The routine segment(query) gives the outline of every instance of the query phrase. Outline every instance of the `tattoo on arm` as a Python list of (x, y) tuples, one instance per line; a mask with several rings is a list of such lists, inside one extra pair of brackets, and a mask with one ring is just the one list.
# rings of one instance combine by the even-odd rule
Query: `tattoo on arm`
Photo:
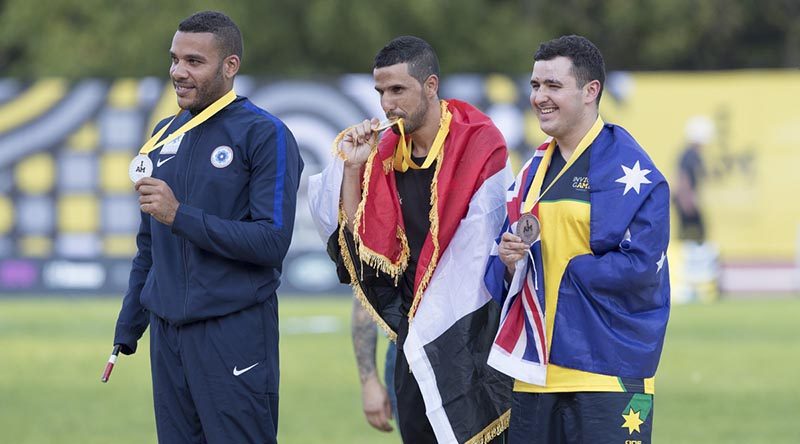
[(362, 177), (361, 170), (345, 167), (340, 199), (347, 218), (346, 223), (347, 228), (352, 232), (354, 231), (354, 218), (361, 200), (361, 183)]
[(370, 377), (377, 377), (376, 368), (376, 356), (377, 328), (369, 314), (358, 299), (354, 298), (351, 321), (351, 334), (360, 380), (363, 385)]

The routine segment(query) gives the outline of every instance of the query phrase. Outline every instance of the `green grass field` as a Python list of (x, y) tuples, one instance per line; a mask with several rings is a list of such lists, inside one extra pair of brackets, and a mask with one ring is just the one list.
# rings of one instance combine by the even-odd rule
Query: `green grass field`
[[(674, 306), (656, 385), (654, 443), (731, 443), (756, 444), (800, 443), (800, 328), (800, 299), (724, 301), (713, 305)], [(139, 353), (131, 357), (121, 357), (109, 384), (100, 384), (99, 377), (108, 355), (119, 301), (108, 299), (0, 299), (0, 443), (156, 443), (153, 417), (147, 341), (143, 341)], [(283, 444), (332, 443), (399, 443), (399, 435), (372, 431), (362, 417), (357, 377), (349, 337), (349, 300), (342, 298), (283, 298), (281, 302), (281, 402), (279, 440)]]

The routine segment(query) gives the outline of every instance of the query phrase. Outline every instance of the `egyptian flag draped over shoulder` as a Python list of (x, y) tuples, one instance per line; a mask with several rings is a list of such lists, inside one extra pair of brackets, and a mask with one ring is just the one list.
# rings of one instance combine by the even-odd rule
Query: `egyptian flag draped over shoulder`
[[(503, 137), (486, 115), (465, 102), (449, 100), (446, 107), (452, 114), (449, 131), (443, 150), (439, 154), (433, 179), (431, 195), (430, 231), (418, 259), (414, 288), (415, 298), (409, 313), (409, 320), (413, 318), (443, 251), (447, 249), (474, 195), (487, 179), (505, 168), (507, 153)], [(406, 268), (409, 252), (394, 174), (389, 174), (399, 137), (391, 131), (386, 131), (381, 139), (377, 151), (369, 158), (364, 179), (364, 191), (360, 205), (355, 217), (354, 228), (359, 257), (373, 267), (393, 277), (399, 276)]]
[[(493, 243), (493, 235), (500, 229), (505, 213), (505, 190), (512, 179), (506, 166), (507, 151), (503, 137), (487, 116), (467, 103), (451, 99), (446, 106), (452, 114), (448, 135), (437, 159), (431, 193), (430, 231), (421, 251), (415, 278), (415, 300), (409, 313), (410, 325), (404, 348), (409, 365), (422, 393), (428, 417), (439, 443), (487, 442), (507, 428), (510, 412), (511, 379), (485, 364), (499, 318), (499, 310), (482, 284), (483, 271)], [(399, 276), (407, 265), (408, 249), (392, 164), (398, 136), (387, 130), (365, 168), (362, 200), (356, 218), (356, 242), (358, 259), (391, 276)], [(333, 206), (325, 199), (334, 199), (338, 204), (341, 175), (335, 163), (320, 175), (310, 178), (310, 208), (323, 238), (335, 232)], [(364, 303), (366, 299), (358, 285), (354, 285), (355, 294)], [(357, 281), (356, 267), (348, 267), (353, 282)], [(378, 314), (373, 307), (367, 306), (374, 317)], [(378, 317), (377, 322), (386, 328), (386, 323)]]
[[(591, 145), (589, 175), (591, 212), (590, 217), (590, 254), (576, 256), (570, 260), (561, 278), (549, 358), (537, 360), (529, 345), (541, 339), (528, 324), (524, 304), (511, 304), (508, 295), (519, 297), (521, 285), (506, 287), (502, 280), (504, 268), (495, 251), (487, 266), (484, 280), (487, 288), (504, 307), (499, 332), (490, 359), (491, 364), (505, 373), (527, 382), (543, 386), (543, 379), (529, 380), (533, 369), (543, 370), (548, 362), (565, 367), (596, 373), (631, 378), (649, 378), (655, 374), (663, 345), (670, 305), (668, 268), (666, 254), (669, 238), (669, 192), (667, 182), (648, 156), (628, 132), (615, 125), (606, 124)], [(534, 156), (527, 168), (528, 173), (519, 175), (509, 195), (509, 207), (522, 204), (517, 196), (525, 193), (530, 186), (529, 176), (540, 164), (542, 156)], [(544, 303), (543, 275), (540, 268), (525, 267), (526, 273), (540, 292), (539, 303)], [(515, 327), (510, 338), (501, 338), (510, 321), (525, 319), (524, 328)], [(534, 260), (541, 264), (540, 247), (538, 241), (532, 248)], [(536, 344), (533, 349), (544, 349), (544, 344)], [(503, 229), (510, 227), (508, 218)]]

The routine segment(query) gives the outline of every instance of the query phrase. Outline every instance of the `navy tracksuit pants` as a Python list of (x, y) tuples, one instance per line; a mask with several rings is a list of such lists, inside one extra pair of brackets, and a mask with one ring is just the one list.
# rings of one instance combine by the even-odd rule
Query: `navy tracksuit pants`
[(278, 394), (279, 376), (277, 299), (274, 295), (268, 301), (228, 315), (174, 327), (155, 315), (151, 315), (151, 360), (155, 414), (159, 442), (169, 444), (196, 443), (276, 443), (278, 416)]

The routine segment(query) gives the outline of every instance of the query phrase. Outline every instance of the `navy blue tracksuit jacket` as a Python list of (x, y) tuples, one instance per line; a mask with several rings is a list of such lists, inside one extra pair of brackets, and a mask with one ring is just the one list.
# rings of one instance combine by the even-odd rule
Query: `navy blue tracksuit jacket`
[[(117, 323), (114, 344), (121, 344), (123, 354), (134, 353), (147, 326), (151, 324), (151, 359), (157, 427), (160, 442), (195, 442), (198, 432), (209, 442), (273, 442), (277, 428), (278, 338), (276, 290), (279, 286), (282, 263), (291, 242), (297, 193), (303, 165), (294, 137), (280, 120), (240, 96), (235, 101), (173, 143), (169, 143), (148, 154), (154, 165), (153, 177), (166, 181), (180, 204), (172, 227), (163, 224), (143, 212), (129, 282)], [(158, 123), (155, 132), (168, 123), (167, 136), (193, 117), (184, 111), (171, 124), (168, 119)], [(248, 414), (234, 413), (244, 407)]]
[[(290, 245), (295, 215), (296, 195), (303, 166), (294, 137), (280, 120), (254, 105), (246, 98), (241, 97), (199, 126), (185, 133), (176, 154), (162, 154), (169, 144), (150, 153), (155, 169), (153, 177), (166, 181), (180, 203), (173, 225), (169, 228), (143, 212), (137, 239), (138, 252), (133, 261), (128, 288), (117, 323), (115, 341), (133, 352), (148, 323), (146, 310), (174, 325), (226, 315), (265, 301), (279, 286), (282, 262)], [(220, 168), (211, 163), (212, 152), (219, 147), (229, 147), (233, 153), (229, 165)], [(193, 116), (184, 111), (164, 134), (170, 134)], [(156, 131), (170, 120), (166, 119), (156, 127)]]

